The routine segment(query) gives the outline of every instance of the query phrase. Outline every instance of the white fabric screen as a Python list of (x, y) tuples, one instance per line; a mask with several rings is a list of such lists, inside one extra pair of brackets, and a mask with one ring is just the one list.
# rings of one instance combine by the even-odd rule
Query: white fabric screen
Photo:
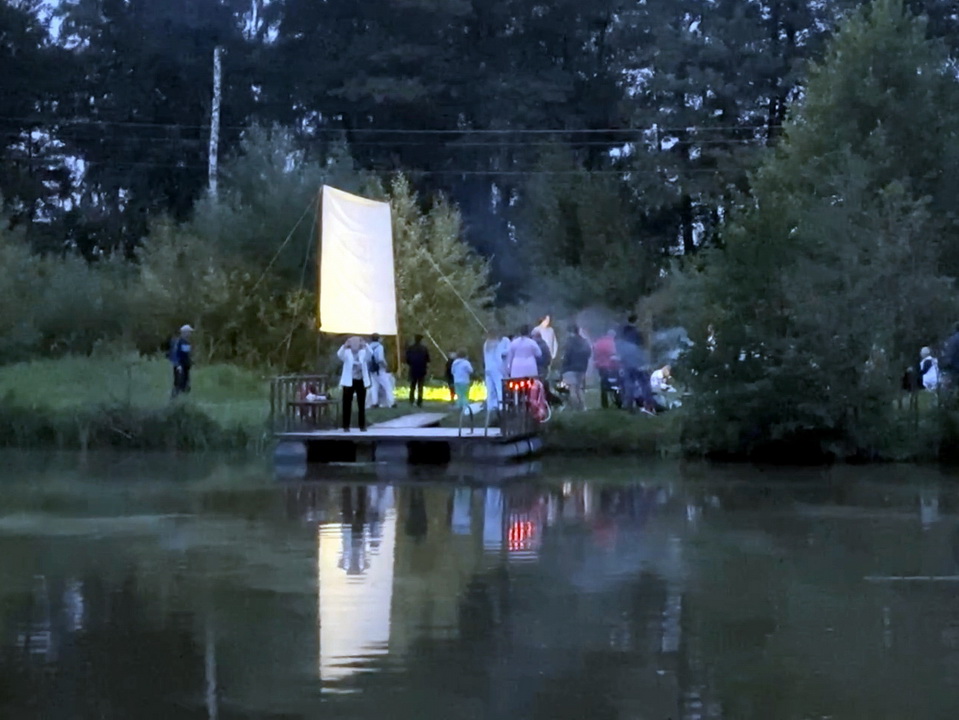
[(391, 211), (389, 203), (373, 201), (325, 185), (322, 190), (322, 227), (319, 313), (321, 332), (337, 334), (368, 334), (395, 335), (397, 331), (397, 317)]

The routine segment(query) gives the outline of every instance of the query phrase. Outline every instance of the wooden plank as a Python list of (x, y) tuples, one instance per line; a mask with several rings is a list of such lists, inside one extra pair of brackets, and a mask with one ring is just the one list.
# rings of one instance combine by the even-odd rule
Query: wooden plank
[(437, 425), (446, 417), (446, 413), (414, 413), (371, 425), (369, 430), (374, 431), (382, 429), (399, 429), (426, 428)]

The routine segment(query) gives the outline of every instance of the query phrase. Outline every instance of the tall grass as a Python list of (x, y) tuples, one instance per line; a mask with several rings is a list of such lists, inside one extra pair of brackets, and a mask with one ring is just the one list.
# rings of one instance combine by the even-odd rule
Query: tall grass
[(73, 357), (37, 360), (0, 367), (0, 444), (22, 446), (96, 447), (103, 446), (176, 449), (233, 448), (261, 444), (265, 438), (268, 409), (268, 383), (266, 377), (228, 364), (194, 368), (191, 394), (171, 401), (172, 370), (169, 362), (161, 358), (144, 358), (134, 355), (122, 357)]

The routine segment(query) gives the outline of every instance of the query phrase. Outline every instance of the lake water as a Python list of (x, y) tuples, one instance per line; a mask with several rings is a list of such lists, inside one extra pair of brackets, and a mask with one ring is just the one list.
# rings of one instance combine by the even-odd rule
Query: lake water
[(420, 472), (385, 467), (354, 470), (327, 468), (320, 479), (278, 481), (265, 464), (157, 456), (88, 458), (6, 454), (0, 465), (0, 719), (70, 720), (355, 718), (360, 719), (691, 719), (695, 718), (818, 719), (955, 718), (959, 709), (959, 482), (945, 471), (904, 467), (761, 471), (754, 468), (635, 464), (623, 461), (557, 462), (513, 469), (514, 478), (490, 471)]

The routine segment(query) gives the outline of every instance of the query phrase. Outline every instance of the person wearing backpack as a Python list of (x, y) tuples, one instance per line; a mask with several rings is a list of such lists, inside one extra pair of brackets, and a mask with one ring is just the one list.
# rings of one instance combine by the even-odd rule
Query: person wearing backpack
[(385, 350), (378, 334), (373, 333), (368, 348), (370, 353), (369, 366), (369, 373), (372, 385), (369, 395), (369, 407), (395, 407), (396, 403), (393, 394), (393, 384), (385, 356)]
[(181, 394), (190, 392), (190, 373), (192, 366), (192, 350), (191, 337), (194, 329), (188, 324), (182, 326), (170, 344), (169, 357), (170, 361), (173, 366), (173, 388), (170, 396), (174, 398)]

